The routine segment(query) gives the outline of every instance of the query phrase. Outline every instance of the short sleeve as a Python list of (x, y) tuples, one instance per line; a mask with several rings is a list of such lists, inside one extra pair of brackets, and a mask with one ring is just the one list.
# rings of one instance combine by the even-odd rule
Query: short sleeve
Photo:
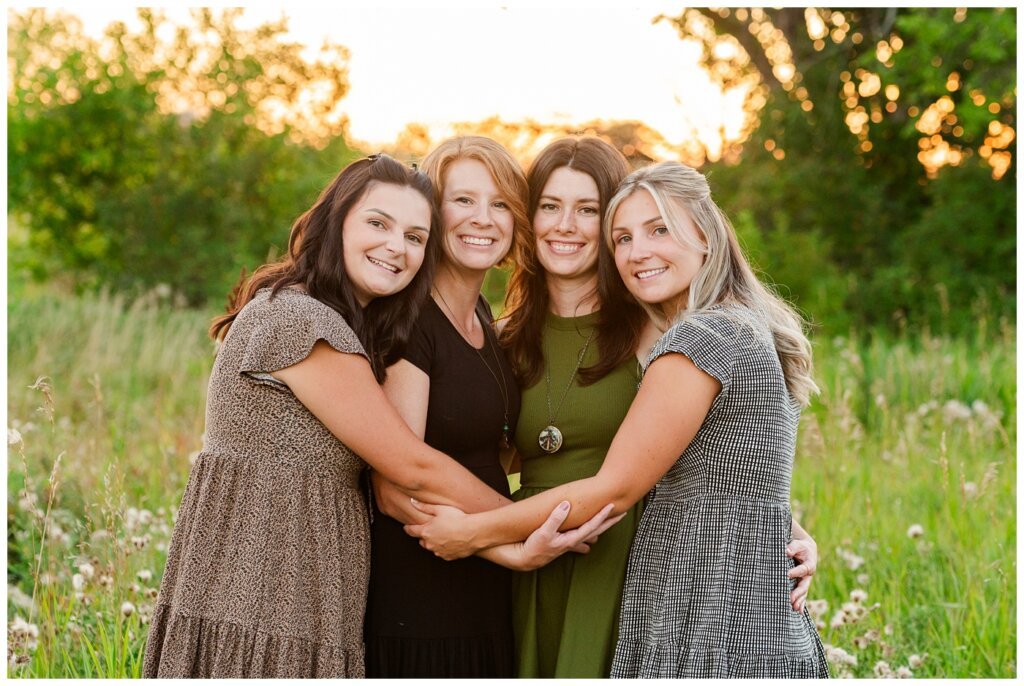
[(260, 294), (245, 306), (233, 324), (230, 334), (237, 334), (238, 338), (230, 343), (241, 347), (237, 352), (240, 356), (239, 372), (258, 381), (274, 383), (269, 373), (298, 363), (309, 355), (317, 341), (322, 340), (339, 352), (366, 355), (359, 339), (342, 316), (326, 305), (306, 294), (282, 289), (272, 298), (267, 294)]
[(416, 325), (413, 329), (402, 353), (402, 359), (406, 360), (428, 375), (430, 375), (435, 355), (435, 342), (430, 333), (437, 323), (434, 319), (435, 312), (431, 312), (431, 308), (425, 306), (419, 317)]
[(731, 381), (733, 368), (741, 342), (741, 331), (742, 325), (721, 312), (707, 311), (689, 316), (669, 329), (655, 345), (652, 349), (645, 367), (649, 367), (660, 356), (670, 353), (678, 353), (686, 356), (700, 369), (721, 382), (723, 393), (727, 393)]

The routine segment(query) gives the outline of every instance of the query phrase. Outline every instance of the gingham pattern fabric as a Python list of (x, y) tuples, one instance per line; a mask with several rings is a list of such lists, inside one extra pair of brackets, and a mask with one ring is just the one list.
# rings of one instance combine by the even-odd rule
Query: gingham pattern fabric
[(721, 383), (721, 389), (696, 436), (678, 460), (652, 490), (631, 550), (623, 596), (619, 635), (611, 675), (615, 677), (828, 677), (828, 669), (820, 640), (809, 614), (793, 612), (788, 600), (793, 583), (786, 576), (793, 563), (784, 550), (791, 537), (789, 490), (800, 409), (789, 394), (770, 335), (745, 309), (716, 307), (690, 316), (670, 329), (653, 348), (646, 367), (666, 353), (681, 353)]

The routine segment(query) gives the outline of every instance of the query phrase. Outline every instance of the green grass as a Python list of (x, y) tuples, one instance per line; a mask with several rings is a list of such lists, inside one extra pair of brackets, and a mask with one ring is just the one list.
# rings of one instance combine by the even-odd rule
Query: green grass
[[(893, 340), (880, 337), (815, 341), (816, 361), (823, 392), (804, 417), (793, 484), (794, 510), (819, 543), (821, 562), (810, 593), (821, 615), (823, 641), (856, 657), (856, 665), (832, 668), (861, 676), (906, 666), (913, 655), (924, 658), (912, 671), (917, 677), (1012, 677), (1016, 675), (1016, 522), (1015, 517), (1016, 371), (1014, 326), (1009, 323), (981, 322), (973, 339), (947, 339), (921, 334)], [(130, 303), (117, 295), (65, 296), (46, 289), (23, 290), (8, 303), (9, 341), (8, 426), (22, 437), (8, 448), (8, 638), (18, 664), (9, 667), (9, 675), (36, 677), (132, 677), (140, 674), (145, 637), (176, 508), (188, 476), (190, 457), (201, 447), (207, 376), (212, 362), (212, 345), (204, 335), (211, 313), (176, 309), (155, 294)], [(913, 524), (924, 530), (920, 538), (907, 536)]]

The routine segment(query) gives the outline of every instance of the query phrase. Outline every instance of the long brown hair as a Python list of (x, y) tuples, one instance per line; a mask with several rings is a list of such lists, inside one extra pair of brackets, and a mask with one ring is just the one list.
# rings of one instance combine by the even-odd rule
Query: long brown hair
[[(302, 285), (310, 295), (338, 312), (355, 332), (368, 355), (377, 382), (384, 381), (386, 367), (397, 357), (408, 338), (428, 294), (440, 252), (439, 228), (440, 221), (431, 183), (427, 176), (383, 154), (378, 154), (351, 163), (323, 190), (315, 204), (298, 218), (291, 229), (288, 253), (279, 261), (261, 266), (247, 279), (244, 275), (229, 296), (227, 312), (213, 320), (209, 333), (215, 339), (222, 339), (241, 310), (261, 288), (271, 287), (273, 295), (286, 286)], [(342, 225), (349, 211), (375, 183), (387, 183), (416, 190), (426, 199), (431, 209), (431, 237), (427, 242), (422, 266), (407, 287), (395, 294), (374, 299), (364, 309), (357, 301), (344, 266)]]
[[(544, 269), (537, 259), (535, 234), (532, 227), (527, 231), (516, 232), (513, 245), (514, 269), (510, 277), (503, 317), (506, 321), (499, 340), (511, 354), (522, 389), (539, 381), (544, 365), (541, 342), (549, 301)], [(600, 308), (596, 334), (599, 357), (597, 364), (579, 369), (580, 385), (589, 385), (601, 379), (635, 354), (646, 315), (622, 284), (615, 267), (613, 255), (602, 240), (598, 248), (598, 299)], [(545, 147), (534, 161), (527, 175), (529, 194), (528, 209), (531, 217), (535, 216), (541, 196), (551, 174), (559, 168), (566, 167), (589, 175), (597, 185), (602, 216), (618, 185), (629, 173), (628, 162), (618, 150), (597, 137), (559, 139)]]

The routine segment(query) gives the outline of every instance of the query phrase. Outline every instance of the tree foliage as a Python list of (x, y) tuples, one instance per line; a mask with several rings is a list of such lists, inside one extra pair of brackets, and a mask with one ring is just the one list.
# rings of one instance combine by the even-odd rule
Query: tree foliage
[(107, 284), (122, 288), (166, 284), (192, 302), (222, 297), (242, 266), (251, 267), (265, 260), (272, 246), (284, 246), (291, 220), (315, 199), (316, 191), (353, 155), (342, 139), (346, 123), (338, 104), (347, 91), (345, 48), (325, 46), (318, 61), (306, 61), (300, 45), (283, 42), (284, 22), (238, 29), (239, 10), (193, 12), (194, 27), (173, 26), (158, 11), (138, 10), (141, 29), (131, 30), (121, 22), (110, 25), (102, 39), (89, 38), (73, 16), (39, 10), (10, 14), (8, 41), (11, 82), (8, 94), (9, 208), (28, 229), (27, 249), (12, 257), (12, 266), (49, 279), (60, 273), (79, 286)]
[(1012, 9), (899, 8), (690, 9), (671, 20), (684, 37), (702, 40), (704, 64), (724, 88), (747, 88), (752, 134), (711, 168), (713, 187), (727, 210), (744, 218), (747, 237), (760, 233), (754, 240), (754, 258), (780, 282), (790, 286), (798, 302), (818, 321), (830, 327), (915, 324), (950, 330), (970, 328), (977, 305), (1010, 317), (1015, 309), (1015, 159), (1011, 146), (1016, 134), (1016, 12)]

